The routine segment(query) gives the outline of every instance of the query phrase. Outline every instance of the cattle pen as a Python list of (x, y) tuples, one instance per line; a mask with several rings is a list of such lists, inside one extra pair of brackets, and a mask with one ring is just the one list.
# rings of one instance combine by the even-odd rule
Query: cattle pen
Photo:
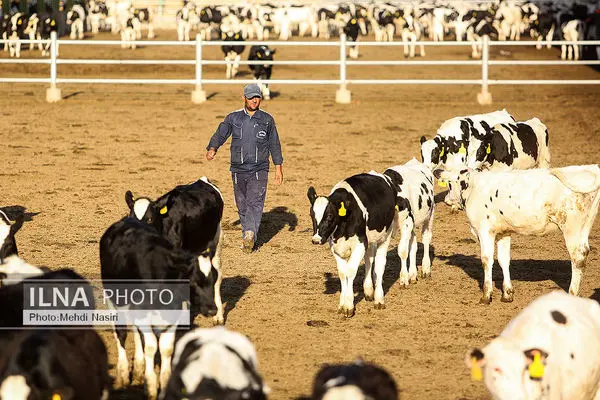
[[(491, 41), (486, 35), (478, 43), (481, 47), (481, 58), (477, 60), (351, 60), (347, 59), (347, 49), (356, 43), (347, 41), (343, 33), (338, 41), (245, 41), (243, 45), (292, 46), (319, 46), (339, 48), (339, 59), (326, 61), (322, 60), (307, 60), (239, 61), (239, 65), (260, 65), (339, 66), (339, 75), (338, 79), (272, 79), (267, 83), (278, 85), (337, 85), (336, 102), (346, 104), (351, 102), (351, 93), (347, 85), (405, 85), (409, 84), (424, 85), (480, 85), (481, 89), (477, 96), (477, 101), (481, 104), (492, 104), (492, 97), (489, 89), (489, 85), (577, 85), (600, 84), (600, 79), (534, 79), (489, 79), (490, 67), (502, 65), (512, 66), (533, 65), (545, 66), (552, 65), (600, 65), (600, 60), (491, 60), (489, 56), (491, 46), (530, 46), (551, 44), (556, 45), (585, 46), (600, 46), (600, 40), (572, 41)], [(193, 85), (192, 98), (193, 103), (201, 103), (207, 100), (203, 86), (209, 84), (239, 84), (255, 82), (251, 79), (205, 79), (202, 72), (205, 65), (227, 65), (235, 62), (224, 60), (203, 60), (203, 48), (207, 46), (220, 46), (230, 44), (226, 41), (203, 41), (198, 34), (195, 41), (166, 41), (142, 40), (128, 41), (127, 45), (146, 46), (179, 46), (195, 48), (195, 58), (181, 60), (117, 59), (67, 59), (59, 58), (58, 53), (59, 46), (82, 45), (80, 40), (59, 40), (53, 31), (50, 41), (50, 59), (0, 59), (0, 64), (50, 64), (50, 74), (49, 78), (7, 77), (0, 77), (0, 83), (45, 83), (50, 85), (46, 93), (46, 101), (51, 102), (61, 101), (61, 92), (57, 85), (63, 83), (118, 84), (151, 84), (155, 85), (176, 84)], [(68, 78), (58, 78), (57, 65), (194, 65), (195, 73), (194, 79)], [(481, 75), (480, 79), (353, 79), (348, 77), (347, 68), (354, 66), (409, 66), (481, 66)], [(358, 41), (359, 46), (395, 47), (412, 45), (435, 46), (472, 46), (473, 43), (465, 41), (443, 41), (439, 42), (425, 41), (409, 42), (395, 41)], [(85, 42), (85, 46), (122, 46), (124, 42), (115, 40), (95, 40)], [(21, 40), (23, 44), (47, 43), (47, 40)], [(0, 40), (0, 43), (8, 43), (8, 40)]]

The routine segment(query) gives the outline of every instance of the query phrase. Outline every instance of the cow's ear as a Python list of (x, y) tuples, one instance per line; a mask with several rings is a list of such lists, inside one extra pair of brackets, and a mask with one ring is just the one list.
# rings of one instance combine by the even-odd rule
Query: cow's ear
[(127, 205), (130, 210), (133, 210), (134, 204), (135, 203), (133, 195), (131, 191), (129, 190), (128, 190), (125, 195), (125, 200)]
[(312, 206), (312, 203), (313, 205), (315, 201), (318, 196), (317, 195), (315, 188), (312, 186), (310, 186), (307, 192), (307, 195)]
[(524, 351), (525, 356), (529, 375), (531, 380), (542, 380), (544, 376), (545, 370), (546, 360), (548, 356), (548, 353), (540, 349), (535, 348)]
[(19, 231), (19, 230), (22, 226), (24, 222), (25, 218), (24, 214), (20, 214), (15, 220), (15, 221), (10, 227), (10, 235), (14, 235), (15, 233)]
[(276, 53), (276, 49), (272, 49), (271, 52), (271, 54), (275, 54)]
[(427, 141), (426, 137), (425, 136), (421, 136), (420, 141), (421, 146), (423, 143)]
[(471, 379), (475, 381), (479, 381), (483, 380), (483, 372), (482, 368), (484, 367), (486, 363), (485, 354), (478, 348), (473, 348), (468, 350), (465, 358), (465, 362), (467, 366), (471, 369)]
[(439, 180), (442, 176), (444, 171), (441, 169), (437, 169), (433, 171), (433, 173), (434, 177)]

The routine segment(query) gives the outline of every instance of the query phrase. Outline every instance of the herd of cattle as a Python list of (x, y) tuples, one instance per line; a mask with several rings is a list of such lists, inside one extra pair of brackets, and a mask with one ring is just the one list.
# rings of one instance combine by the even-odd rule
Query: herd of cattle
[[(312, 185), (307, 192), (313, 226), (312, 244), (328, 244), (335, 260), (341, 284), (338, 312), (349, 318), (355, 314), (353, 283), (361, 263), (365, 261), (364, 298), (378, 309), (385, 309), (383, 282), (387, 251), (394, 233), (401, 232), (397, 251), (401, 261), (400, 284), (405, 287), (431, 275), (430, 245), (433, 234), (434, 208), (434, 181), (448, 188), (445, 203), (466, 213), (472, 233), (479, 241), (484, 275), (482, 304), (492, 301), (492, 269), (497, 241), (497, 258), (503, 273), (502, 302), (513, 302), (514, 290), (509, 276), (511, 234), (542, 235), (558, 229), (562, 232), (573, 268), (569, 293), (552, 293), (538, 298), (509, 324), (485, 349), (471, 349), (465, 358), (475, 380), (484, 380), (495, 399), (533, 399), (544, 398), (595, 399), (600, 391), (600, 373), (595, 352), (600, 346), (600, 306), (594, 301), (577, 297), (590, 246), (587, 240), (600, 206), (600, 168), (596, 165), (550, 168), (549, 130), (537, 117), (520, 123), (505, 109), (485, 114), (457, 117), (444, 121), (433, 138), (421, 137), (421, 159), (390, 167), (381, 173), (374, 171), (354, 175), (336, 184), (328, 195), (318, 195)], [(112, 280), (161, 283), (175, 279), (190, 282), (190, 301), (175, 302), (175, 309), (191, 309), (213, 318), (217, 326), (225, 323), (220, 291), (223, 274), (221, 262), (223, 198), (218, 188), (204, 177), (194, 183), (181, 185), (154, 200), (125, 193), (129, 215), (109, 226), (99, 243), (101, 275), (105, 285)], [(24, 223), (21, 215), (12, 224), (6, 214), (0, 211), (0, 325), (16, 329), (0, 331), (0, 399), (53, 398), (104, 399), (110, 386), (106, 348), (94, 330), (22, 330), (24, 285), (32, 278), (53, 281), (68, 279), (90, 284), (69, 268), (55, 271), (31, 265), (19, 258), (15, 235)], [(129, 327), (115, 326), (114, 333), (118, 351), (115, 387), (127, 386), (133, 381), (144, 382), (149, 399), (209, 398), (216, 399), (265, 399), (269, 392), (259, 372), (256, 351), (247, 337), (221, 327), (191, 330), (176, 342), (177, 324), (152, 323), (151, 329), (133, 322), (135, 348), (132, 367), (124, 347)], [(353, 364), (327, 365), (315, 377), (312, 399), (397, 399), (397, 385), (387, 371), (359, 360)], [(420, 269), (417, 260), (417, 231), (421, 229), (424, 254)], [(127, 299), (112, 306), (131, 311), (144, 309)], [(155, 352), (160, 353), (160, 374), (155, 374)]]

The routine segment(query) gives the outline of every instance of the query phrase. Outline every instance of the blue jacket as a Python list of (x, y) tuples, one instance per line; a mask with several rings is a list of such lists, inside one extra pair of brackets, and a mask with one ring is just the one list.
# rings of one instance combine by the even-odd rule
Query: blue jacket
[(274, 119), (270, 114), (260, 109), (250, 116), (244, 108), (229, 114), (219, 126), (208, 143), (207, 150), (212, 147), (216, 150), (224, 144), (230, 136), (232, 137), (231, 146), (231, 164), (230, 171), (235, 172), (253, 172), (269, 170), (269, 153), (275, 165), (281, 165), (283, 160), (280, 142)]

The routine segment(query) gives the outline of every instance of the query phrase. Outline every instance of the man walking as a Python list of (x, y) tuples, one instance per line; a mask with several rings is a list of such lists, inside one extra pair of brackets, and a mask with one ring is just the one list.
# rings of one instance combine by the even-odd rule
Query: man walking
[(282, 164), (283, 160), (280, 142), (274, 119), (271, 115), (259, 108), (262, 100), (261, 88), (256, 84), (245, 85), (243, 94), (244, 106), (241, 110), (230, 113), (219, 126), (209, 141), (206, 157), (209, 161), (214, 159), (217, 151), (227, 140), (231, 135), (231, 170), (234, 187), (234, 194), (243, 233), (243, 240), (242, 249), (248, 253), (252, 253), (259, 228), (265, 201), (269, 167), (269, 153), (276, 167), (275, 176), (275, 184), (280, 185), (283, 181)]

